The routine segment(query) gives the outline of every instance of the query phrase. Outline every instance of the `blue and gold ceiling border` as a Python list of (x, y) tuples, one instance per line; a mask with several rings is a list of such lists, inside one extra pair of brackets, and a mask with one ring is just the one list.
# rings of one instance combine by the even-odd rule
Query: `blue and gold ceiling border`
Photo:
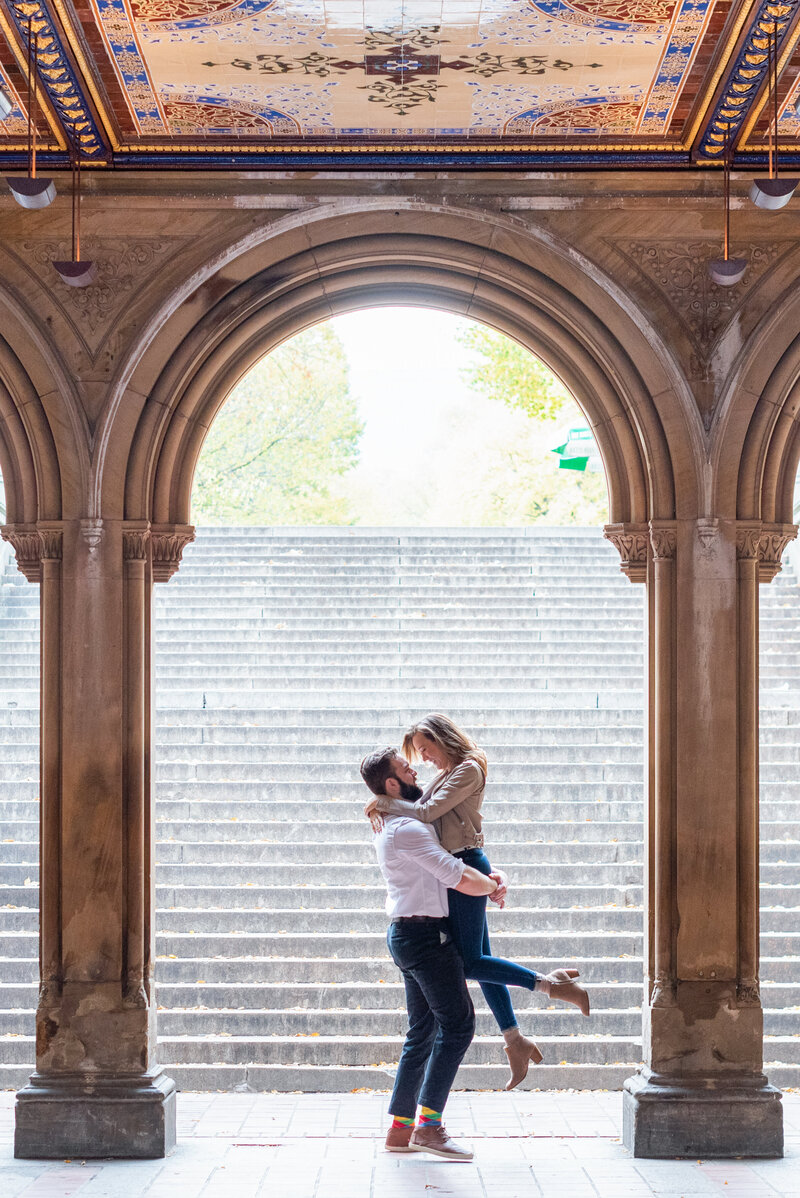
[(720, 160), (728, 137), (740, 152), (745, 147), (746, 139), (766, 100), (769, 40), (777, 24), (779, 76), (784, 70), (794, 51), (800, 31), (797, 19), (800, 8), (800, 0), (782, 0), (781, 4), (770, 0), (761, 0), (750, 22), (745, 35), (728, 68), (725, 80), (700, 139), (697, 149), (698, 160)]
[[(43, 0), (6, 0), (6, 10), (13, 24), (18, 40), (16, 49), (26, 55), (29, 24), (38, 39), (35, 65), (39, 82), (69, 142), (79, 150), (82, 160), (101, 163), (106, 157), (105, 141), (84, 92), (85, 84), (77, 75), (57, 24)], [(66, 150), (66, 143), (59, 136), (59, 149)]]

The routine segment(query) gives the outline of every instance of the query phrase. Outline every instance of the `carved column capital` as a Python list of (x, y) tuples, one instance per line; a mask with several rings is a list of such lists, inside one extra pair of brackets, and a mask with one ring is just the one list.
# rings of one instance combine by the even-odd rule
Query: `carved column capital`
[(50, 561), (61, 561), (63, 552), (63, 529), (60, 524), (50, 523), (39, 523), (38, 530), (41, 543), (40, 559)]
[(622, 524), (609, 524), (604, 527), (604, 535), (615, 547), (620, 555), (621, 561), (620, 570), (634, 583), (646, 583), (649, 537), (649, 530), (646, 524)]
[(760, 543), (762, 527), (760, 521), (751, 523), (739, 522), (736, 527), (736, 552), (738, 560), (758, 560), (760, 552)]
[(677, 542), (676, 524), (671, 521), (650, 521), (650, 540), (655, 560), (671, 560), (675, 558)]
[(123, 561), (145, 561), (147, 557), (147, 548), (151, 533), (149, 522), (129, 522), (123, 525), (122, 541), (123, 545)]
[(29, 582), (38, 582), (40, 578), (40, 563), (42, 551), (42, 541), (36, 524), (15, 524), (3, 526), (0, 530), (0, 534), (12, 547), (16, 557), (18, 568)]
[(759, 581), (764, 582), (771, 582), (781, 570), (781, 560), (783, 553), (790, 541), (796, 538), (798, 531), (798, 526), (793, 524), (762, 525), (759, 547)]
[(179, 568), (184, 548), (195, 539), (195, 527), (188, 525), (152, 525), (150, 532), (152, 551), (153, 582), (167, 582)]

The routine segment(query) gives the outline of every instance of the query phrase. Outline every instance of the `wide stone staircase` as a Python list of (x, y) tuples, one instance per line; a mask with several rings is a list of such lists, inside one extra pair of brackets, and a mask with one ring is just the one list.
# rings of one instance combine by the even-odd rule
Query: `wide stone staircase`
[[(382, 886), (366, 821), (357, 762), (372, 747), (397, 742), (406, 723), (428, 710), (445, 710), (474, 734), (491, 759), (485, 811), (489, 856), (512, 877), (508, 907), (490, 914), (494, 950), (542, 970), (568, 961), (580, 967), (592, 993), (592, 1019), (526, 991), (512, 992), (524, 1031), (536, 1036), (546, 1059), (528, 1078), (538, 1087), (617, 1088), (640, 1059), (642, 963), (643, 590), (621, 577), (616, 553), (596, 530), (352, 530), (201, 530), (175, 580), (157, 588), (157, 983), (161, 1058), (184, 1089), (347, 1090), (390, 1087), (405, 1026), (402, 986), (386, 952)], [(800, 1080), (800, 806), (800, 686), (800, 595), (789, 571), (762, 593), (763, 968), (770, 1077), (784, 1086)], [(37, 591), (9, 566), (2, 578), (0, 624), (0, 1086), (19, 1086), (32, 1068), (37, 942)], [(507, 1075), (499, 1035), (476, 987), (478, 1033), (459, 1076), (461, 1087), (496, 1088)]]

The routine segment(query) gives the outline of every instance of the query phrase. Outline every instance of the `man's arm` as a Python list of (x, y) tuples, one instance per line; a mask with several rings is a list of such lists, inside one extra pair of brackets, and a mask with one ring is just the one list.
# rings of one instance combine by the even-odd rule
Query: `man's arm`
[(461, 881), (452, 888), (464, 894), (475, 896), (487, 895), (492, 896), (498, 888), (498, 882), (493, 878), (484, 874), (470, 866), (465, 866)]
[(425, 800), (421, 799), (413, 803), (387, 796), (375, 796), (368, 805), (364, 812), (369, 815), (369, 808), (375, 808), (383, 814), (406, 815), (417, 819), (426, 824), (432, 824), (444, 814), (481, 791), (485, 783), (482, 772), (476, 762), (468, 759), (454, 768), (433, 796)]

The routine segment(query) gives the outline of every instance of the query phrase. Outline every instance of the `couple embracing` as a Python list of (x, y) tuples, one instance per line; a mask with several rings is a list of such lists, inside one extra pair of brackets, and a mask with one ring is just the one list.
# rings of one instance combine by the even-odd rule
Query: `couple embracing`
[[(442, 1122), (442, 1112), (460, 1064), (474, 1035), (475, 1017), (465, 978), (476, 980), (503, 1035), (511, 1073), (505, 1089), (516, 1087), (543, 1057), (534, 1041), (521, 1034), (507, 988), (516, 985), (573, 1004), (588, 1016), (590, 1003), (586, 991), (574, 981), (579, 971), (561, 968), (546, 976), (491, 954), (486, 917), (486, 898), (504, 906), (507, 884), (504, 874), (493, 870), (483, 849), (481, 810), (487, 774), (487, 756), (447, 716), (432, 713), (413, 725), (404, 736), (402, 750), (387, 748), (370, 753), (360, 764), (363, 779), (373, 796), (364, 808), (373, 825), (378, 862), (387, 886), (388, 947), (404, 979), (409, 1024), (389, 1108), (393, 1120), (385, 1145), (392, 1152), (423, 1151), (451, 1160), (471, 1161), (473, 1152), (449, 1138)], [(425, 792), (418, 785), (412, 763), (420, 759), (433, 765), (439, 772)]]

